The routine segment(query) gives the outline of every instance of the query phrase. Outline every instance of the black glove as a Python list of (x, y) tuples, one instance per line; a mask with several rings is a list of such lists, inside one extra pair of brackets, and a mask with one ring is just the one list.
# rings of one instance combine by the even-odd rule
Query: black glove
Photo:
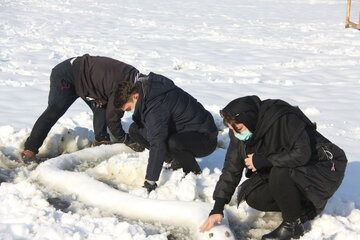
[(134, 141), (133, 140), (127, 132), (125, 135), (124, 133), (124, 136), (120, 139), (119, 140), (120, 143), (123, 143), (129, 147), (136, 152), (140, 152), (144, 151), (145, 148), (138, 143)]
[(152, 181), (145, 180), (144, 185), (143, 187), (147, 189), (148, 193), (152, 192), (151, 191), (156, 189), (157, 187), (157, 186), (156, 182)]
[(129, 136), (128, 135), (127, 133), (123, 133), (125, 134), (123, 135), (119, 138), (117, 138), (116, 142), (119, 143), (125, 143), (125, 142)]
[(130, 144), (135, 142), (131, 139), (129, 134), (127, 133), (126, 132), (123, 136), (118, 139), (119, 144), (120, 143), (123, 143), (128, 146)]
[(138, 143), (134, 142), (135, 143), (132, 143), (128, 145), (126, 145), (136, 152), (141, 152), (145, 150), (145, 148)]

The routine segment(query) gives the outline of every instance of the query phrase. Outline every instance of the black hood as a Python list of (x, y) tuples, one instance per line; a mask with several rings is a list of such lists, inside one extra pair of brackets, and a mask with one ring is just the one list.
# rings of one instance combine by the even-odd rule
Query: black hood
[(158, 96), (168, 92), (177, 88), (173, 81), (161, 75), (155, 74), (151, 72), (148, 79), (147, 83), (147, 87), (144, 91), (144, 97), (148, 100), (150, 100), (157, 97)]
[(316, 125), (309, 120), (298, 107), (295, 107), (282, 100), (276, 99), (269, 99), (261, 101), (259, 97), (254, 95), (255, 96), (249, 96), (238, 98), (232, 101), (223, 109), (223, 113), (234, 117), (239, 122), (243, 123), (254, 135), (247, 142), (247, 144), (254, 145), (264, 137), (270, 128), (274, 128), (274, 124), (277, 131), (283, 132), (283, 126), (287, 125), (288, 121), (286, 115), (296, 115), (297, 119), (296, 122), (292, 122), (292, 131), (293, 136), (292, 141), (285, 144), (290, 147), (297, 136), (304, 128), (309, 127), (316, 129)]
[(258, 117), (261, 101), (259, 97), (254, 95), (255, 96), (249, 96), (238, 98), (232, 101), (222, 110), (223, 114), (235, 118), (237, 122), (243, 123), (250, 131), (254, 133), (256, 129), (256, 125), (258, 118)]

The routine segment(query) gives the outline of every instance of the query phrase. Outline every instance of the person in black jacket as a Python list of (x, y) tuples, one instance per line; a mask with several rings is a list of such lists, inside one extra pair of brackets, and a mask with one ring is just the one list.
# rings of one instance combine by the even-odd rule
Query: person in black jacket
[(92, 56), (85, 54), (86, 55), (68, 59), (59, 64), (52, 69), (50, 80), (50, 89), (48, 101), (48, 107), (38, 119), (34, 125), (30, 135), (25, 142), (24, 151), (22, 151), (21, 156), (24, 161), (36, 161), (36, 155), (51, 128), (66, 111), (77, 98), (81, 97), (93, 111), (93, 124), (95, 137), (94, 141), (94, 145), (107, 144), (111, 143), (107, 128), (108, 127), (116, 142), (120, 142), (126, 144), (135, 150), (142, 151), (141, 147), (137, 146), (124, 131), (120, 120), (124, 114), (123, 110), (113, 107), (113, 91), (120, 82), (134, 82), (139, 73), (137, 69), (130, 65), (108, 57)]
[(246, 175), (249, 179), (243, 182), (238, 188), (238, 204), (245, 199), (249, 206), (261, 211), (281, 211), (283, 221), (278, 228), (262, 237), (262, 240), (271, 239), (285, 239), (298, 238), (304, 234), (303, 223), (312, 219), (323, 210), (328, 200), (341, 184), (347, 163), (345, 153), (338, 147), (316, 131), (316, 125), (309, 120), (299, 108), (292, 106), (281, 100), (266, 100), (262, 101), (256, 96), (249, 96), (235, 99), (219, 112), (223, 118), (224, 124), (229, 127), (230, 142), (227, 152), (222, 173), (215, 188), (213, 196), (215, 203), (209, 217), (200, 228), (200, 231), (207, 231), (213, 226), (215, 222), (222, 223), (224, 205), (228, 203), (241, 179), (243, 170), (246, 169)]
[(196, 175), (202, 172), (194, 157), (203, 157), (212, 153), (216, 149), (218, 131), (212, 116), (198, 101), (185, 91), (175, 85), (173, 81), (161, 75), (151, 73), (147, 76), (141, 75), (136, 83), (125, 82), (120, 85), (115, 94), (115, 100), (114, 105), (124, 111), (134, 111), (133, 116), (133, 122), (130, 126), (129, 133), (132, 139), (150, 150), (144, 185), (150, 191), (156, 188), (156, 182), (159, 178), (162, 168), (164, 162), (171, 162), (173, 169), (182, 168), (185, 173), (194, 172)]

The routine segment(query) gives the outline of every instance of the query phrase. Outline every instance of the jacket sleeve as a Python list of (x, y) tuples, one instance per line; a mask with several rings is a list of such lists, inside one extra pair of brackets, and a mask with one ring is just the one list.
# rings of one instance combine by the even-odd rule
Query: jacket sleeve
[(305, 165), (307, 164), (311, 157), (311, 150), (310, 139), (306, 131), (304, 129), (294, 143), (293, 147), (289, 150), (284, 149), (280, 152), (272, 154), (266, 157), (261, 155), (257, 156), (254, 153), (253, 162), (256, 169), (260, 169), (261, 164), (267, 161), (271, 163), (273, 166), (280, 167), (288, 167), (292, 168)]
[(124, 136), (125, 132), (122, 127), (121, 120), (121, 119), (124, 115), (124, 111), (123, 111), (120, 109), (115, 107), (113, 101), (114, 101), (113, 96), (114, 98), (113, 94), (112, 94), (109, 99), (108, 103), (107, 104), (106, 115), (106, 119), (107, 125), (109, 129), (112, 134), (116, 139), (120, 139)]
[(159, 178), (165, 158), (167, 150), (168, 129), (169, 123), (170, 113), (166, 106), (159, 97), (153, 100), (149, 105), (152, 108), (147, 110), (148, 112), (145, 117), (145, 126), (149, 139), (150, 147), (149, 156), (145, 179), (153, 181), (157, 181)]
[(233, 194), (241, 179), (243, 170), (245, 166), (243, 157), (241, 155), (241, 150), (240, 148), (242, 143), (240, 141), (236, 140), (232, 131), (229, 131), (230, 139), (230, 143), (226, 155), (223, 170), (222, 168), (222, 173), (216, 185), (213, 195), (213, 199), (216, 201), (221, 201), (227, 203), (229, 203)]

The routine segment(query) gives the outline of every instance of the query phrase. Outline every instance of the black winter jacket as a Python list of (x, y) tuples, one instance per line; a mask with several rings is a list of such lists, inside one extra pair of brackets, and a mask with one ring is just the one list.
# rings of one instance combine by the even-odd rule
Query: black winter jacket
[[(252, 138), (247, 141), (241, 141), (234, 137), (233, 131), (230, 131), (230, 143), (227, 152), (222, 173), (214, 191), (213, 197), (216, 201), (218, 206), (229, 202), (235, 190), (241, 179), (243, 170), (245, 167), (244, 160), (248, 154), (254, 153), (253, 158), (253, 163), (258, 172), (273, 166), (289, 168), (291, 177), (301, 188), (307, 197), (314, 205), (318, 213), (322, 211), (325, 206), (327, 201), (334, 193), (340, 185), (344, 176), (347, 160), (344, 152), (315, 130), (316, 126), (303, 114), (299, 108), (293, 107), (286, 103), (280, 100), (269, 100), (261, 101), (254, 99), (258, 102), (259, 108), (257, 112), (256, 129)], [(333, 160), (329, 159), (326, 151), (332, 152)], [(252, 172), (248, 171), (246, 176), (251, 177)]]
[(217, 136), (217, 128), (212, 116), (194, 97), (175, 85), (173, 81), (161, 75), (150, 73), (147, 81), (138, 81), (137, 83), (140, 87), (139, 98), (136, 104), (133, 116), (134, 122), (141, 127), (143, 127), (147, 130), (147, 134), (150, 145), (150, 150), (146, 175), (146, 180), (158, 181), (167, 150), (167, 141), (169, 136), (175, 133), (194, 131), (204, 133), (211, 135)]
[(73, 63), (73, 71), (75, 79), (74, 83), (76, 92), (84, 101), (88, 101), (89, 98), (96, 100), (102, 100), (107, 102), (106, 109), (106, 119), (107, 125), (114, 136), (119, 139), (119, 138), (123, 137), (124, 133), (120, 120), (124, 113), (121, 109), (117, 108), (113, 105), (114, 92), (117, 87), (117, 84), (123, 81), (130, 81), (134, 82), (135, 78), (138, 73), (138, 70), (132, 66), (117, 60), (108, 57), (92, 56), (86, 54), (80, 57), (77, 57)]

